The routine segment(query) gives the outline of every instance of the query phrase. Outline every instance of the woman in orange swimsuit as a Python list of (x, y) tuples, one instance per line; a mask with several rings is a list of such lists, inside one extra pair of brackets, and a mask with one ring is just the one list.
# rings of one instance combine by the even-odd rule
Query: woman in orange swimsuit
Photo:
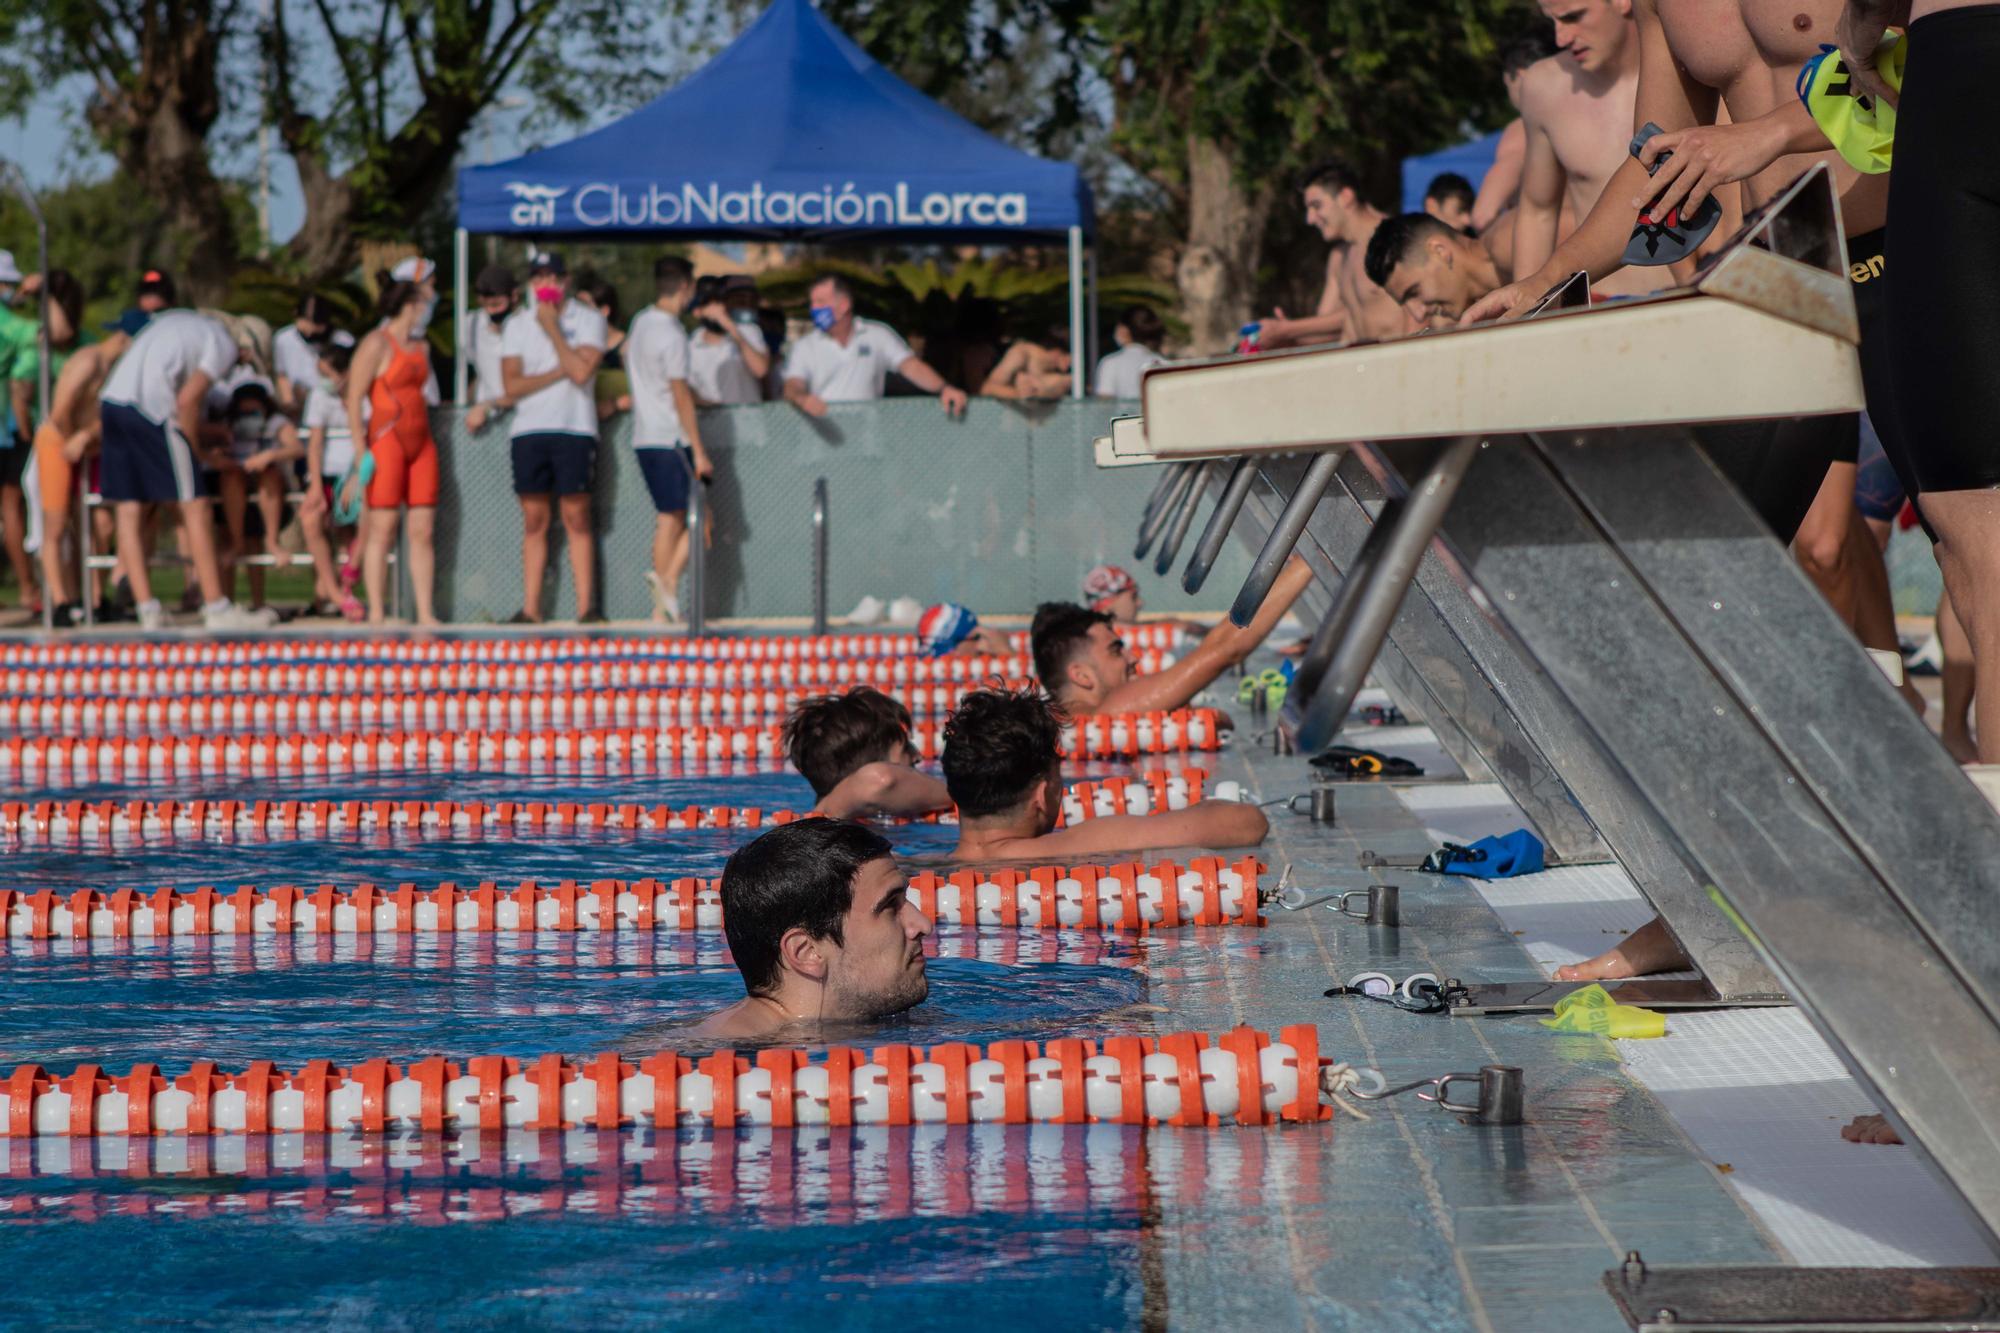
[(367, 421), (367, 451), (375, 468), (365, 493), (363, 569), (370, 623), (386, 620), (387, 560), (397, 534), (400, 509), (408, 509), (407, 559), (419, 625), (437, 625), (433, 608), (435, 515), (439, 492), (439, 456), (430, 428), (425, 388), (430, 376), (428, 345), (416, 331), (425, 324), (436, 295), (430, 281), (399, 281), (380, 274), (379, 310), (383, 322), (355, 350), (345, 391), (348, 421)]

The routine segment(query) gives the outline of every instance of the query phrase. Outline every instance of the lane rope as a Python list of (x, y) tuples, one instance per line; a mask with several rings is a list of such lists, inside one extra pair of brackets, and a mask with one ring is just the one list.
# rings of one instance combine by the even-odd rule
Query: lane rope
[[(491, 880), (463, 887), (451, 881), (423, 891), (411, 882), (391, 888), (365, 882), (345, 888), (332, 884), (146, 889), (129, 887), (31, 891), (0, 887), (0, 935), (13, 940), (113, 940), (191, 936), (608, 932), (720, 930), (724, 923), (719, 878), (524, 880), (507, 887)], [(920, 911), (943, 926), (1145, 931), (1193, 926), (1262, 926), (1258, 877), (1265, 868), (1252, 856), (1229, 862), (1211, 855), (1182, 864), (1169, 860), (912, 875), (909, 890)]]
[(1295, 1024), (1276, 1036), (1243, 1026), (1212, 1039), (1202, 1033), (1003, 1042), (825, 1050), (769, 1049), (742, 1055), (727, 1049), (696, 1058), (666, 1050), (628, 1060), (615, 1051), (573, 1062), (558, 1055), (476, 1057), (461, 1063), (434, 1056), (404, 1066), (379, 1058), (342, 1068), (320, 1059), (289, 1073), (264, 1060), (232, 1074), (203, 1061), (171, 1079), (149, 1062), (118, 1076), (90, 1063), (58, 1075), (32, 1064), (16, 1066), (0, 1085), (0, 1132), (11, 1138), (306, 1133), (651, 1127), (706, 1125), (719, 1130), (740, 1126), (1098, 1123), (1198, 1128), (1323, 1122), (1334, 1114), (1328, 1099), (1366, 1073), (1322, 1058), (1317, 1028)]

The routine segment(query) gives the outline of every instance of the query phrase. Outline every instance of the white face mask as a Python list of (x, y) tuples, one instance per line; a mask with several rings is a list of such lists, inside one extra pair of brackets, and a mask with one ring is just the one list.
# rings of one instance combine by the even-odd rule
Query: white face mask
[(434, 296), (425, 300), (417, 307), (417, 311), (411, 330), (411, 338), (423, 338), (431, 321), (438, 299)]

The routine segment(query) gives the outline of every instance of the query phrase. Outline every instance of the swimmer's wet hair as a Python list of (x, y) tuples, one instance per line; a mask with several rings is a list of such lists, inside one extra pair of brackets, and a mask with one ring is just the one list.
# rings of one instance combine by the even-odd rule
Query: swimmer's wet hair
[(1038, 607), (1031, 626), (1031, 647), (1037, 675), (1044, 688), (1052, 692), (1060, 687), (1065, 669), (1087, 642), (1090, 629), (1097, 624), (1114, 625), (1112, 616), (1069, 602), (1045, 602)]
[(1412, 212), (1390, 217), (1379, 224), (1369, 242), (1364, 258), (1364, 270), (1371, 281), (1386, 290), (1393, 269), (1433, 235), (1458, 240), (1461, 234), (1428, 213)]
[(912, 720), (908, 707), (877, 690), (863, 685), (843, 694), (820, 695), (803, 701), (787, 716), (782, 735), (787, 758), (813, 786), (816, 796), (824, 797), (847, 777), (866, 764), (883, 760), (900, 744), (907, 744)]
[(962, 818), (979, 818), (1008, 812), (1020, 807), (1061, 761), (1061, 726), (1047, 697), (1038, 691), (983, 690), (966, 695), (945, 726), (942, 762), (947, 789)]
[(775, 828), (736, 851), (725, 864), (720, 889), (726, 939), (749, 995), (765, 994), (775, 988), (779, 976), (782, 939), (794, 927), (813, 938), (843, 944), (843, 920), (852, 904), (854, 881), (865, 864), (893, 856), (891, 845), (875, 832), (854, 823), (811, 817)]

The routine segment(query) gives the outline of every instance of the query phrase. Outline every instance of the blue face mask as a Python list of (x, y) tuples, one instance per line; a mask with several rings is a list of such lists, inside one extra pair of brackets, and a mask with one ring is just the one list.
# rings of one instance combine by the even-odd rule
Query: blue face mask
[(831, 307), (815, 305), (811, 309), (811, 319), (816, 328), (824, 332), (830, 332), (837, 320), (837, 316)]

